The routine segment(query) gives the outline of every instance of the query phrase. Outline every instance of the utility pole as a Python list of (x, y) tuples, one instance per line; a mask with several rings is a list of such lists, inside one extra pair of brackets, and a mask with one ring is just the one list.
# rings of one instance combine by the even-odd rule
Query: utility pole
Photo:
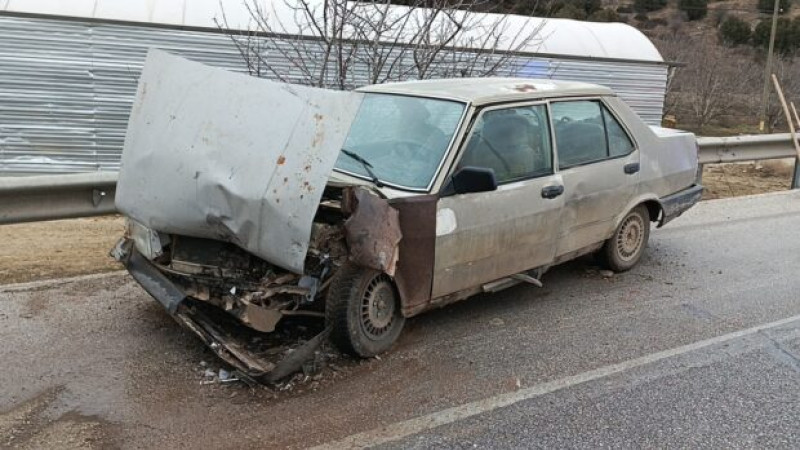
[(764, 83), (761, 102), (762, 102), (762, 106), (759, 124), (759, 130), (764, 133), (765, 129), (765, 122), (768, 104), (769, 88), (775, 39), (776, 37), (777, 21), (780, 3), (780, 0), (775, 0), (772, 19), (770, 39), (769, 43), (767, 59), (765, 70)]

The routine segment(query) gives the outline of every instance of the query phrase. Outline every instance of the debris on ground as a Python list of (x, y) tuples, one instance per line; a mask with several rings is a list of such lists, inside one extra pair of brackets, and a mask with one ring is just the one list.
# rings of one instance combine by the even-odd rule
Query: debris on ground
[(595, 266), (589, 266), (584, 269), (584, 278), (591, 278), (595, 279), (600, 278), (607, 280), (611, 280), (617, 275), (615, 272)]
[[(338, 351), (327, 339), (327, 335), (320, 333), (321, 324), (317, 321), (299, 317), (282, 321), (273, 333), (261, 333), (242, 326), (226, 327), (226, 336), (244, 344), (241, 349), (251, 355), (278, 367), (266, 377), (256, 379), (238, 370), (233, 370), (227, 365), (214, 369), (205, 360), (199, 363), (202, 376), (201, 385), (225, 385), (246, 387), (263, 391), (273, 396), (279, 393), (296, 393), (308, 390), (314, 391), (323, 385), (332, 382), (357, 365), (356, 361)], [(317, 345), (306, 345), (311, 341), (321, 336), (325, 338)]]

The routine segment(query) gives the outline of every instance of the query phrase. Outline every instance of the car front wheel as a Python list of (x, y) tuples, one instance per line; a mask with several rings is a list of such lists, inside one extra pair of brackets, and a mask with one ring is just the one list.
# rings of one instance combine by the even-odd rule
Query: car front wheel
[(641, 258), (649, 238), (650, 226), (650, 217), (647, 208), (643, 205), (639, 205), (625, 215), (612, 237), (605, 242), (598, 254), (601, 264), (605, 267), (617, 272), (627, 271), (636, 265)]
[(398, 337), (403, 327), (405, 319), (402, 315), (399, 297), (391, 278), (383, 273), (347, 263), (341, 267), (332, 280), (326, 301), (326, 322), (332, 327), (331, 340), (343, 351), (363, 357), (371, 357), (388, 350)]

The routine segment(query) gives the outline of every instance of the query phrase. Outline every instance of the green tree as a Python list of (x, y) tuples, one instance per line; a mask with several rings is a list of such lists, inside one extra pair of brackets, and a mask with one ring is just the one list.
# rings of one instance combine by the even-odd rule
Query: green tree
[(498, 12), (502, 13), (507, 12), (514, 14), (537, 16), (546, 16), (548, 15), (553, 6), (553, 2), (549, 1), (546, 2), (537, 0), (517, 0), (519, 1), (503, 2), (500, 6)]
[(649, 12), (659, 10), (663, 8), (667, 5), (667, 0), (634, 0), (634, 10), (638, 12)]
[[(758, 0), (758, 10), (763, 13), (768, 14), (773, 14), (774, 4), (775, 0)], [(788, 12), (791, 7), (792, 0), (780, 0), (779, 5), (779, 14), (784, 14)]]
[(698, 20), (703, 18), (707, 15), (708, 11), (708, 0), (678, 0), (678, 8), (686, 13), (689, 20), (692, 21)]
[(724, 20), (719, 27), (719, 36), (720, 40), (724, 45), (733, 46), (747, 44), (750, 40), (752, 36), (752, 31), (750, 25), (745, 21), (737, 17), (733, 16)]
[(598, 11), (602, 10), (602, 0), (583, 0), (583, 8), (587, 15), (591, 15)]
[[(775, 40), (775, 51), (785, 56), (791, 54), (800, 47), (800, 33), (797, 32), (800, 27), (800, 21), (795, 21), (785, 18), (779, 18), (777, 22)], [(759, 22), (753, 33), (753, 44), (757, 46), (767, 48), (769, 44), (771, 29), (771, 19), (764, 19)]]
[(798, 16), (793, 19), (792, 24), (792, 28), (790, 40), (793, 42), (795, 50), (800, 50), (800, 16)]

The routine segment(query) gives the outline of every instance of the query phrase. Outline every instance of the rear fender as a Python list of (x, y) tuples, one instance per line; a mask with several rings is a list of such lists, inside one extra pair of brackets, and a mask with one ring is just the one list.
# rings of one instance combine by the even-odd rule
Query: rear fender
[(650, 218), (652, 222), (658, 222), (658, 228), (662, 225), (664, 220), (663, 205), (657, 196), (651, 193), (640, 195), (631, 200), (621, 212), (614, 218), (614, 230), (616, 230), (623, 219), (628, 213), (640, 204), (645, 204), (650, 212)]

